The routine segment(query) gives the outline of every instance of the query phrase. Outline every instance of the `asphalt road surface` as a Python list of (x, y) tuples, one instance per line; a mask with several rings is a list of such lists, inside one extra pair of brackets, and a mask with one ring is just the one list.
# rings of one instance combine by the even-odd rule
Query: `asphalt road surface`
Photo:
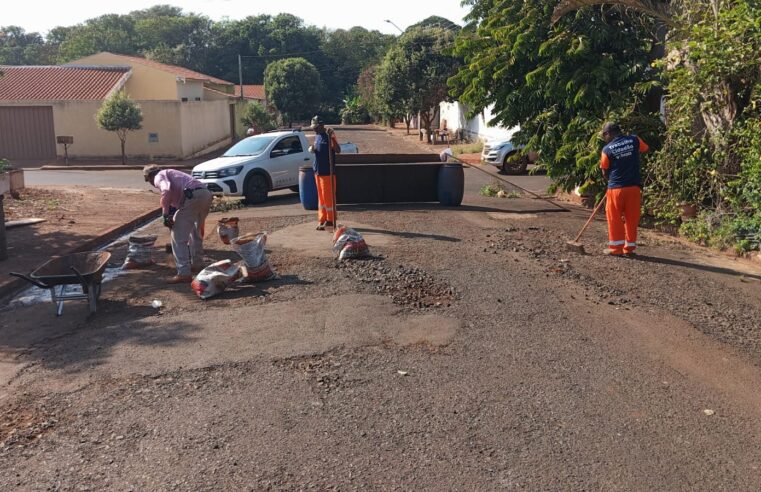
[[(638, 258), (611, 258), (600, 253), (607, 240), (604, 221), (595, 221), (584, 238), (587, 256), (567, 251), (565, 244), (585, 222), (588, 210), (559, 208), (531, 197), (485, 198), (476, 191), (494, 178), (474, 169), (466, 169), (466, 199), (460, 208), (428, 204), (340, 207), (340, 220), (366, 235), (373, 258), (339, 263), (332, 257), (330, 233), (315, 231), (315, 216), (292, 197), (234, 211), (242, 232), (268, 231), (268, 258), (279, 278), (230, 288), (217, 297), (201, 302), (187, 285), (166, 286), (162, 279), (173, 272), (171, 260), (163, 251), (168, 232), (157, 223), (143, 232), (159, 235), (155, 267), (127, 272), (104, 287), (97, 314), (89, 317), (82, 302), (68, 302), (63, 317), (55, 318), (49, 304), (0, 311), (0, 490), (578, 490), (757, 491), (761, 482), (761, 268), (643, 230)], [(206, 260), (239, 259), (213, 232), (213, 225), (229, 212), (211, 214), (207, 223)], [(369, 137), (387, 148), (401, 148), (406, 143), (381, 132)], [(126, 245), (113, 246), (115, 264), (124, 260)]]

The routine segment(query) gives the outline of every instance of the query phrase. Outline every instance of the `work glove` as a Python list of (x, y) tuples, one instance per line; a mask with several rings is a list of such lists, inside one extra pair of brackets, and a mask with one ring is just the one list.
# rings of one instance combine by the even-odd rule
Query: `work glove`
[(171, 215), (166, 215), (164, 216), (163, 217), (163, 222), (164, 226), (170, 229), (173, 227), (174, 223), (173, 219)]

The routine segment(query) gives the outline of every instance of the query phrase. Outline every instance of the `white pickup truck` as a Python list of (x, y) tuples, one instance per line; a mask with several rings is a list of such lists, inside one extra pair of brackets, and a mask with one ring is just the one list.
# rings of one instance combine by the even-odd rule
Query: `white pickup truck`
[[(299, 130), (290, 130), (265, 133), (246, 138), (235, 144), (220, 157), (201, 163), (193, 168), (191, 176), (206, 184), (212, 193), (228, 196), (244, 196), (249, 203), (265, 202), (270, 191), (288, 188), (298, 192), (299, 167), (312, 163), (314, 155), (309, 152), (309, 143), (304, 133)], [(341, 153), (358, 153), (357, 145), (351, 143), (341, 144)]]

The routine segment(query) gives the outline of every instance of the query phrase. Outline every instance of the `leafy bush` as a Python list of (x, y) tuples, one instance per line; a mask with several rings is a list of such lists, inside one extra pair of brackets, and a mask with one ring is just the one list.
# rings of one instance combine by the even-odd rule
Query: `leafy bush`
[(275, 117), (260, 103), (256, 101), (250, 101), (246, 106), (240, 121), (249, 128), (253, 127), (257, 132), (266, 132), (275, 129), (277, 126)]
[(10, 164), (8, 160), (6, 159), (0, 158), (0, 173), (5, 172), (10, 168)]

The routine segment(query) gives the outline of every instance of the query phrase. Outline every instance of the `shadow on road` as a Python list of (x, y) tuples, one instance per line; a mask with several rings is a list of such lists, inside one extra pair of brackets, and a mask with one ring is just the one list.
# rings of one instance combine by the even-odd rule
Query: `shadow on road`
[(687, 262), (673, 259), (655, 257), (638, 254), (631, 259), (645, 262), (675, 266), (687, 268), (714, 273), (750, 278), (761, 281), (761, 275), (750, 274), (726, 268)]
[(452, 211), (475, 212), (494, 212), (503, 213), (526, 214), (548, 213), (569, 212), (569, 210), (562, 208), (512, 208), (508, 207), (504, 208), (489, 207), (474, 205), (463, 205), (456, 207), (450, 207), (444, 206), (434, 203), (410, 203), (366, 204), (343, 204), (339, 203), (339, 209), (345, 211), (361, 212), (374, 211)]
[(358, 227), (355, 229), (360, 232), (382, 234), (405, 238), (422, 238), (448, 242), (460, 242), (461, 239), (452, 237), (434, 234), (417, 233), (393, 231)]

